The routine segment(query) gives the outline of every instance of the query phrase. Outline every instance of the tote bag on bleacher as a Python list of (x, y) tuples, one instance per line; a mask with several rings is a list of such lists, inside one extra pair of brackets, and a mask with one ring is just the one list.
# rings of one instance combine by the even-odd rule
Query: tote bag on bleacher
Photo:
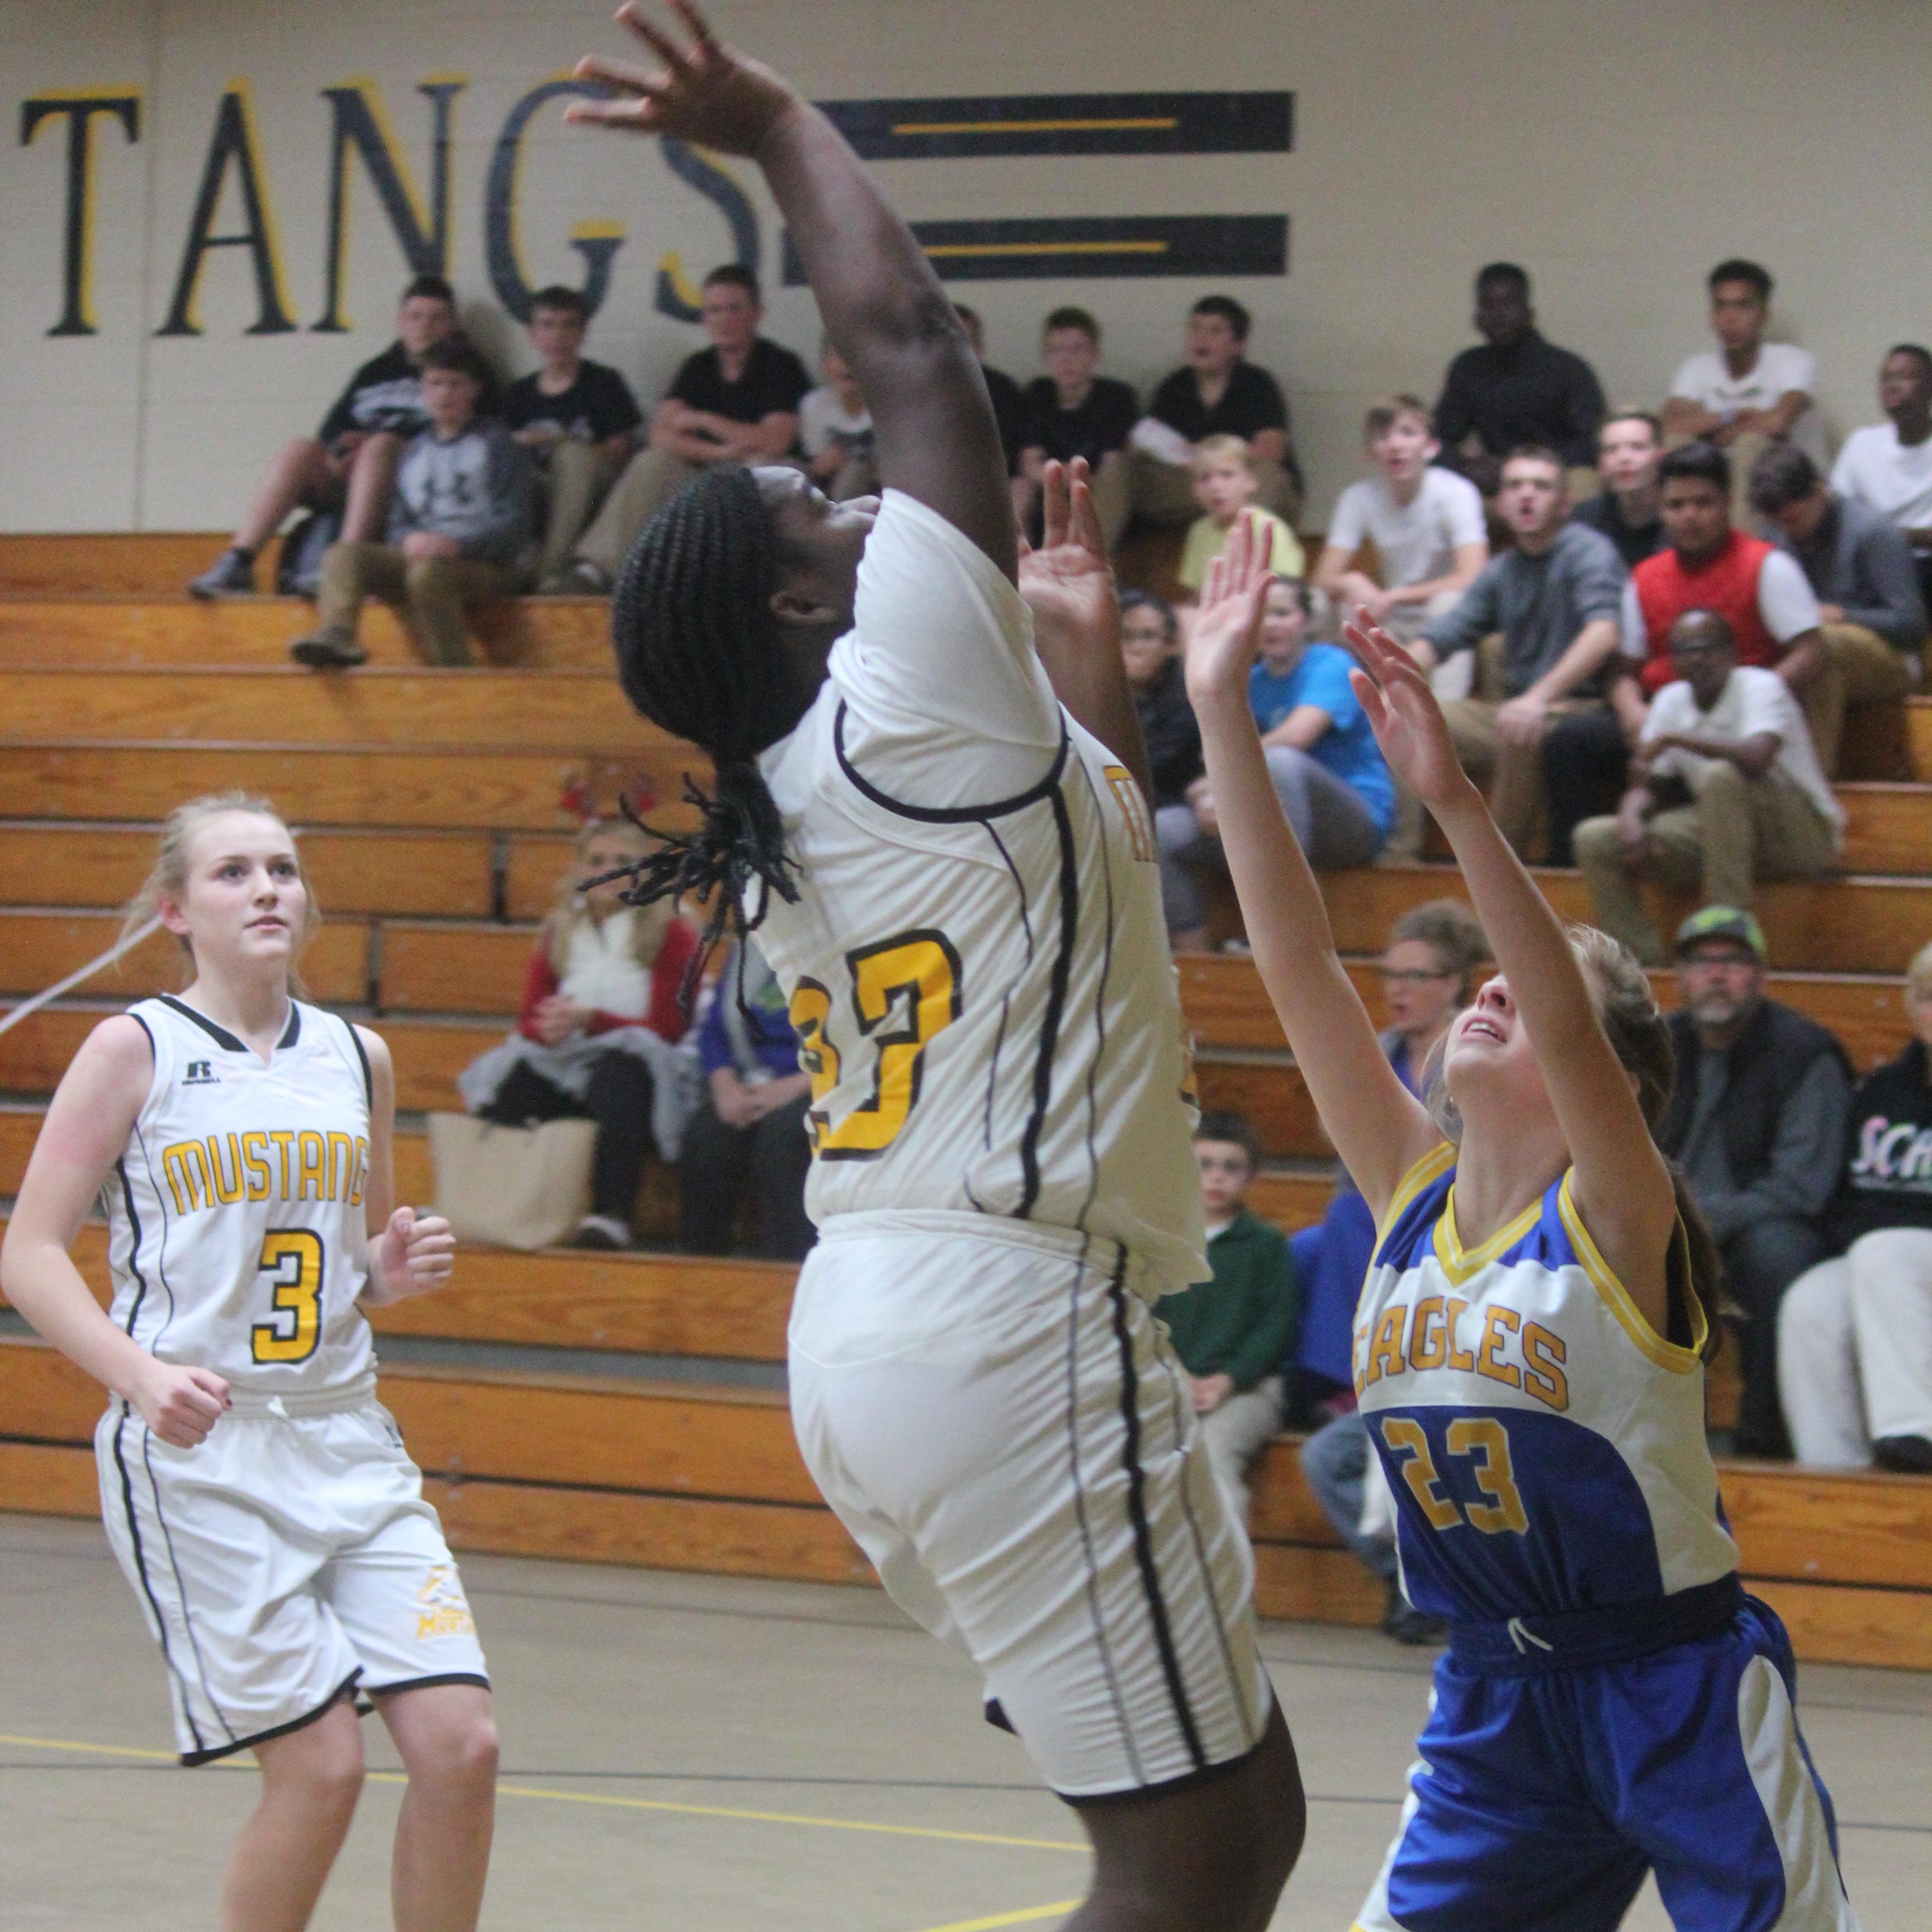
[(588, 1119), (562, 1118), (526, 1128), (496, 1125), (464, 1114), (431, 1113), (428, 1126), (436, 1210), (449, 1220), (456, 1238), (527, 1251), (553, 1244), (573, 1231), (589, 1210), (597, 1124)]

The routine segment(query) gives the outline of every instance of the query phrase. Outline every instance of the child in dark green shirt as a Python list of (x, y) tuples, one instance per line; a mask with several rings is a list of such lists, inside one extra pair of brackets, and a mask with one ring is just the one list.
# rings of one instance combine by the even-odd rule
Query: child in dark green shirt
[(1288, 1243), (1282, 1234), (1247, 1211), (1244, 1202), (1259, 1165), (1259, 1144), (1252, 1126), (1238, 1112), (1216, 1112), (1203, 1114), (1193, 1138), (1201, 1174), (1213, 1279), (1162, 1300), (1159, 1310), (1189, 1380), (1214, 1468), (1246, 1521), (1248, 1502), (1246, 1470), (1280, 1426), (1282, 1386), (1278, 1366), (1291, 1350), (1298, 1327), (1301, 1303)]

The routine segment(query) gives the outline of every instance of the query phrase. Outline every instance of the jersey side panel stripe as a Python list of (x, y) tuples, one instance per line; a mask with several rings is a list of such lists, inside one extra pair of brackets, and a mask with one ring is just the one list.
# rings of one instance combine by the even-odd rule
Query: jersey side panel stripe
[(236, 1735), (219, 1707), (208, 1682), (207, 1667), (190, 1609), (185, 1583), (162, 1502), (160, 1486), (152, 1462), (152, 1433), (143, 1429), (142, 1461), (148, 1478), (156, 1522), (160, 1527), (175, 1586), (176, 1599), (194, 1658), (197, 1677), (210, 1708), (232, 1741)]
[(1051, 1102), (1053, 1067), (1078, 940), (1079, 896), (1076, 853), (1070, 816), (1063, 791), (1056, 785), (1051, 796), (1059, 851), (1059, 893), (1060, 904), (1059, 946), (1052, 970), (1048, 1000), (1042, 1023), (1034, 1082), (1034, 1107), (1022, 1133), (1020, 1150), (1024, 1179), (1024, 1191), (1016, 1219), (1029, 1219), (1041, 1189), (1038, 1145)]

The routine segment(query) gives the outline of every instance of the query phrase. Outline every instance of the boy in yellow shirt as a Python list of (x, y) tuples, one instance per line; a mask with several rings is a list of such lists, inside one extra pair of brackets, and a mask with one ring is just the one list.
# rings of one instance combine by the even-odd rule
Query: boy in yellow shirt
[[(1177, 577), (1188, 592), (1198, 594), (1205, 580), (1208, 566), (1220, 554), (1238, 518), (1254, 502), (1259, 486), (1248, 445), (1238, 436), (1222, 435), (1208, 437), (1197, 445), (1191, 466), (1193, 493), (1206, 513), (1190, 527)], [(1304, 550), (1294, 531), (1280, 518), (1264, 509), (1255, 513), (1271, 533), (1271, 569), (1276, 575), (1299, 579), (1305, 574)]]

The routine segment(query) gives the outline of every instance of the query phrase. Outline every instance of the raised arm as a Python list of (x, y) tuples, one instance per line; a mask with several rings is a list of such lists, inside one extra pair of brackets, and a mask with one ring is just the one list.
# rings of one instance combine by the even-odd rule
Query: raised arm
[(572, 102), (569, 119), (648, 134), (672, 135), (754, 160), (764, 172), (788, 226), (831, 340), (851, 368), (872, 415), (881, 480), (919, 499), (974, 541), (1010, 579), (1016, 574), (1016, 540), (1006, 461), (984, 379), (946, 296), (918, 244), (832, 122), (774, 72), (719, 42), (691, 0), (669, 0), (692, 38), (681, 47), (629, 0), (616, 16), (664, 64), (655, 71), (594, 56), (578, 62), (578, 76), (605, 83), (616, 98)]
[(1630, 1078), (1611, 1048), (1564, 928), (1496, 827), (1479, 790), (1462, 771), (1440, 707), (1408, 653), (1383, 630), (1349, 626), (1346, 634), (1364, 668), (1351, 676), (1390, 770), (1421, 798), (1447, 836), (1534, 1052), (1574, 1166), (1571, 1196), (1599, 1249), (1656, 1333), (1667, 1333), (1666, 1252), (1677, 1214), (1672, 1177), (1643, 1118)]
[(1223, 849), (1240, 901), (1255, 961), (1329, 1136), (1379, 1223), (1405, 1173), (1442, 1138), (1432, 1121), (1392, 1071), (1360, 1000), (1340, 962), (1317, 882), (1284, 816), (1270, 778), (1246, 694), (1270, 580), (1267, 534), (1244, 515), (1210, 569), (1187, 646), (1187, 688), (1198, 721)]

